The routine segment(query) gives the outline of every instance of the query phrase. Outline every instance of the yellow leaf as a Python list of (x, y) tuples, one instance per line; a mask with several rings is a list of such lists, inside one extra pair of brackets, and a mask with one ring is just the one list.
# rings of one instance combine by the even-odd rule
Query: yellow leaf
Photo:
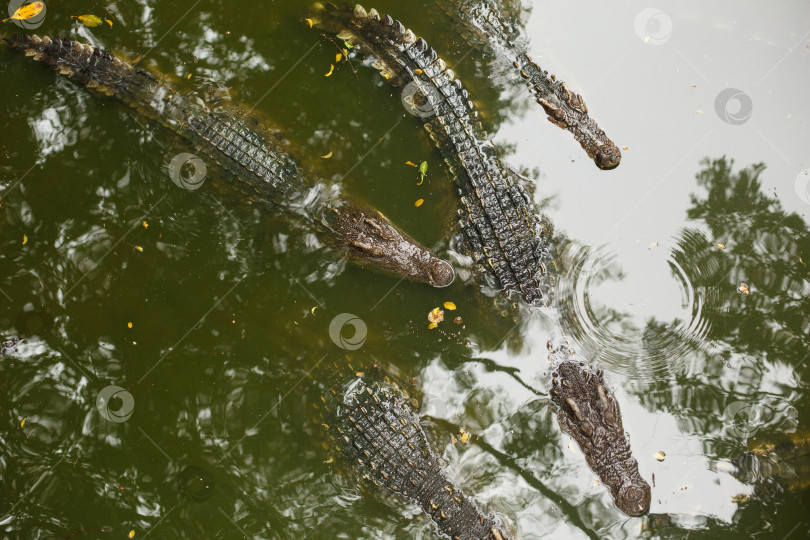
[(463, 429), (462, 427), (460, 431), (461, 437), (460, 439), (462, 443), (466, 443), (468, 442), (470, 438), (470, 434)]
[(112, 29), (113, 23), (113, 21), (108, 19), (105, 19), (105, 21)]
[(722, 250), (726, 248), (725, 244), (721, 243), (717, 243), (715, 244), (717, 248), (717, 249)]
[(444, 307), (449, 310), (456, 310), (456, 306), (453, 302), (449, 302), (449, 301), (443, 304)]
[(748, 295), (750, 294), (750, 290), (749, 286), (745, 283), (743, 282), (742, 281), (737, 289), (737, 291), (741, 293), (741, 294)]
[(337, 53), (335, 58), (335, 62), (340, 62), (342, 58), (342, 54), (341, 53)]
[(666, 457), (665, 453), (663, 451), (659, 451), (654, 454), (655, 459), (660, 462), (664, 461)]
[(311, 308), (311, 313), (314, 314), (316, 309), (317, 309), (318, 306), (313, 306), (315, 307)]
[(659, 243), (657, 242), (652, 242), (649, 246), (650, 248), (654, 247), (658, 247), (659, 245)]
[(127, 326), (130, 330), (133, 326), (133, 323), (132, 322), (128, 322), (127, 325)]
[(142, 252), (143, 252), (143, 248), (140, 246), (134, 246), (137, 251)]
[(315, 25), (312, 19), (308, 18), (305, 19), (304, 20), (305, 24), (310, 28), (311, 28)]
[(144, 228), (144, 229), (148, 229), (148, 223), (144, 220), (143, 222), (142, 220), (142, 224)]
[(20, 425), (22, 429), (23, 428), (26, 422), (27, 418), (25, 418), (21, 421)]
[(436, 328), (437, 324), (438, 323), (431, 323), (428, 325), (428, 329), (432, 329)]
[(187, 80), (191, 80), (189, 79), (193, 76), (192, 75), (190, 72), (187, 76)]
[(128, 535), (128, 536), (130, 539), (134, 537), (135, 535), (135, 530), (131, 530)]
[(3, 22), (10, 20), (26, 20), (36, 16), (46, 7), (43, 1), (37, 1), (19, 7), (12, 15), (12, 16), (2, 21)]
[(423, 199), (419, 199), (415, 202), (415, 206), (418, 207), (419, 207), (423, 204), (424, 200)]
[(101, 25), (102, 21), (99, 17), (91, 14), (85, 14), (87, 15), (73, 16), (83, 24), (88, 27), (95, 27)]
[(27, 243), (28, 239), (27, 235), (24, 234), (23, 238), (22, 245), (25, 245)]
[(419, 75), (423, 74), (423, 71), (420, 69), (415, 69), (414, 72), (414, 74)]
[(330, 68), (329, 72), (324, 75), (326, 77), (328, 77), (332, 75), (334, 69), (334, 65), (332, 64)]
[(417, 166), (416, 164), (411, 161), (404, 162), (406, 163), (404, 164), (409, 165), (416, 168)]
[(324, 462), (324, 463), (329, 464), (333, 463), (333, 457), (329, 456)]
[(328, 159), (332, 157), (333, 153), (333, 151), (330, 151), (328, 154), (321, 156), (324, 159)]

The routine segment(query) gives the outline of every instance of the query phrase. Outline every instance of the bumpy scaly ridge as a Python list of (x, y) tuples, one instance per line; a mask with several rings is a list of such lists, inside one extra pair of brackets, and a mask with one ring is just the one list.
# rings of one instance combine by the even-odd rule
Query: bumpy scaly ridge
[(144, 69), (136, 68), (105, 51), (70, 40), (30, 35), (17, 35), (7, 40), (12, 48), (36, 59), (83, 85), (128, 104), (139, 113), (156, 120), (194, 144), (219, 164), (230, 171), (246, 191), (291, 213), (314, 228), (326, 228), (333, 243), (350, 259), (397, 274), (402, 277), (444, 287), (453, 281), (454, 274), (452, 267), (396, 228), (381, 214), (375, 210), (345, 198), (339, 199), (329, 198), (327, 186), (312, 182), (302, 173), (291, 158), (254, 118), (212, 111), (201, 102), (185, 97)]
[(529, 305), (540, 305), (548, 295), (544, 261), (550, 259), (548, 238), (531, 199), (523, 187), (513, 181), (514, 175), (503, 167), (497, 157), (497, 150), (487, 138), (478, 121), (478, 114), (466, 91), (453, 72), (426, 42), (389, 16), (381, 16), (373, 9), (367, 12), (362, 6), (338, 8), (328, 3), (317, 16), (322, 27), (353, 43), (357, 48), (377, 59), (377, 67), (393, 86), (406, 86), (407, 99), (415, 102), (415, 115), (420, 117), (455, 178), (461, 198), (460, 221), (470, 254), (494, 281), (493, 286), (499, 289), (518, 292)]
[(475, 501), (468, 497), (448, 480), (445, 470), (446, 463), (431, 449), (418, 417), (404, 397), (383, 384), (367, 385), (361, 377), (349, 384), (331, 389), (332, 395), (325, 401), (337, 404), (325, 420), (333, 439), (359, 475), (376, 484), (384, 487), (420, 506), (436, 524), (441, 534), (455, 540), (468, 539), (507, 540), (508, 536), (502, 532), (493, 518), (482, 513)]
[(582, 96), (571, 92), (565, 82), (560, 81), (533, 61), (527, 52), (525, 41), (520, 38), (520, 31), (506, 21), (507, 17), (501, 14), (498, 3), (492, 0), (436, 0), (441, 6), (448, 2), (455, 7), (455, 18), (472, 33), (472, 37), (485, 43), (518, 74), (531, 90), (537, 101), (544, 109), (550, 122), (572, 133), (575, 139), (600, 169), (612, 169), (618, 166), (621, 160), (621, 151), (589, 115), (587, 107)]
[(618, 402), (606, 388), (601, 370), (593, 371), (582, 363), (566, 359), (567, 350), (558, 350), (553, 354), (559, 359), (563, 359), (555, 368), (550, 395), (557, 409), (557, 416), (561, 428), (575, 439), (586, 458), (589, 467), (599, 476), (602, 483), (607, 486), (619, 509), (631, 516), (643, 515), (649, 510), (651, 495), (650, 487), (639, 473), (637, 461), (632, 457), (629, 439), (623, 428)]

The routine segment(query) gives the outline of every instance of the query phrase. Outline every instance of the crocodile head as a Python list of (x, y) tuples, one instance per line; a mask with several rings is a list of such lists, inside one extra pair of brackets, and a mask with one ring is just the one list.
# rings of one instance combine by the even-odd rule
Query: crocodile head
[(619, 148), (614, 143), (610, 142), (599, 146), (593, 158), (596, 165), (603, 170), (608, 170), (616, 168), (620, 163), (622, 157)]
[(606, 389), (601, 371), (590, 371), (581, 363), (568, 360), (560, 363), (554, 373), (552, 395), (561, 428), (576, 440), (590, 467), (608, 488), (618, 508), (630, 516), (640, 516), (648, 512), (651, 500), (650, 486), (639, 474), (637, 461), (632, 457), (628, 435), (624, 432), (618, 402)]
[(398, 229), (381, 213), (371, 208), (355, 203), (349, 203), (337, 208), (329, 226), (337, 232), (348, 257), (361, 264), (367, 263), (406, 278), (438, 287), (445, 287), (453, 282), (455, 275), (453, 267), (446, 261), (442, 259)]

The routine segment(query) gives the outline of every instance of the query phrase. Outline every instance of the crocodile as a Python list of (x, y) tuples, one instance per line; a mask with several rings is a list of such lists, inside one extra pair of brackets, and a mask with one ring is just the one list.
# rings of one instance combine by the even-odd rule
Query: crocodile
[(493, 288), (519, 294), (529, 306), (545, 305), (548, 299), (548, 280), (544, 279), (551, 250), (549, 226), (536, 212), (532, 199), (518, 180), (517, 175), (503, 166), (497, 156), (498, 151), (481, 127), (476, 110), (461, 82), (424, 40), (387, 15), (382, 16), (374, 9), (367, 11), (360, 6), (339, 8), (331, 4), (318, 4), (312, 23), (348, 42), (355, 48), (377, 60), (375, 65), (393, 87), (404, 87), (403, 100), (413, 105), (413, 112), (423, 123), (435, 145), (440, 151), (453, 177), (460, 196), (459, 223), (466, 241), (466, 249)]
[(528, 86), (537, 103), (541, 105), (551, 123), (571, 133), (587, 154), (601, 170), (615, 169), (620, 163), (622, 155), (618, 147), (589, 115), (588, 109), (582, 96), (571, 91), (566, 83), (542, 68), (529, 56), (527, 40), (521, 36), (520, 30), (514, 25), (496, 0), (436, 0), (455, 20), (460, 22), (470, 41), (476, 41), (491, 49), (503, 64), (516, 72), (518, 78)]
[[(628, 434), (624, 431), (619, 406), (615, 398), (605, 387), (602, 370), (594, 370), (575, 360), (564, 359), (555, 366), (550, 393), (551, 399), (557, 410), (557, 417), (561, 428), (575, 440), (583, 453), (589, 466), (599, 477), (601, 481), (609, 490), (618, 508), (630, 516), (641, 516), (649, 511), (651, 496), (650, 486), (640, 475), (636, 459), (632, 456)], [(557, 357), (564, 356), (566, 351), (558, 351)]]
[(324, 234), (329, 244), (351, 260), (410, 279), (439, 287), (448, 286), (454, 280), (454, 270), (448, 262), (438, 257), (396, 227), (379, 211), (349, 198), (332, 195), (327, 185), (309, 180), (266, 127), (250, 116), (210, 109), (200, 100), (185, 96), (169, 86), (148, 70), (134, 66), (105, 50), (67, 39), (18, 34), (4, 39), (13, 49), (42, 62), (78, 83), (103, 95), (111, 96), (133, 108), (136, 112), (159, 122), (198, 148), (233, 176), (240, 188), (250, 196), (286, 212), (297, 220)]
[[(349, 382), (339, 377), (340, 383), (329, 386), (324, 399), (321, 419), (333, 444), (361, 478), (385, 489), (419, 506), (432, 519), (442, 536), (453, 539), (507, 540), (511, 538), (494, 517), (483, 513), (475, 499), (465, 494), (448, 478), (447, 464), (431, 447), (418, 415), (402, 392), (391, 383), (371, 376), (365, 372), (357, 372)], [(340, 366), (335, 371), (346, 372)]]

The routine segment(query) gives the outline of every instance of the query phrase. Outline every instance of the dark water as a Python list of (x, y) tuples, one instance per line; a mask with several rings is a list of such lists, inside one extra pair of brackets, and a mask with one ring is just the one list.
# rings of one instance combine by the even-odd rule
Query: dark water
[[(0, 303), (0, 339), (26, 338), (2, 358), (0, 527), (9, 538), (175, 538), (429, 538), (434, 534), (417, 509), (358, 485), (331, 460), (310, 413), (326, 364), (348, 358), (379, 364), (409, 386), (431, 423), (434, 446), (449, 458), (452, 476), (523, 537), (806, 537), (810, 531), (810, 497), (800, 490), (764, 495), (729, 474), (730, 460), (762, 441), (775, 441), (808, 428), (808, 283), (810, 190), (807, 98), (810, 10), (804, 3), (681, 2), (657, 12), (644, 3), (531, 3), (519, 14), (531, 40), (532, 56), (582, 94), (599, 122), (625, 151), (619, 169), (599, 172), (567, 134), (551, 125), (430, 0), (402, 3), (381, 0), (376, 8), (391, 13), (433, 44), (467, 85), (510, 164), (537, 179), (536, 198), (567, 242), (561, 248), (557, 308), (580, 353), (602, 367), (618, 398), (642, 475), (654, 485), (651, 515), (640, 520), (621, 514), (548, 409), (546, 346), (554, 325), (539, 312), (500, 316), (475, 282), (463, 278), (441, 291), (365, 270), (337, 258), (318, 238), (227, 189), (213, 166), (198, 190), (181, 189), (170, 180), (166, 167), (177, 154), (195, 150), (110, 100), (100, 99), (31, 61), (3, 51), (0, 66)], [(306, 169), (380, 209), (418, 240), (445, 255), (456, 202), (449, 174), (415, 119), (402, 109), (399, 95), (358, 58), (334, 67), (336, 47), (300, 23), (309, 2), (141, 2), (50, 2), (38, 33), (69, 36), (138, 57), (189, 92), (254, 108), (284, 131)], [(361, 348), (349, 352), (329, 323), (346, 312), (361, 320), (367, 334)], [(427, 330), (427, 312), (449, 300), (458, 307), (434, 330)], [(69, 16), (91, 13), (115, 22), (88, 29)], [(405, 161), (430, 164), (425, 183)], [(462, 427), (472, 435), (470, 443), (450, 443)], [(2, 32), (19, 30), (5, 21)]]

